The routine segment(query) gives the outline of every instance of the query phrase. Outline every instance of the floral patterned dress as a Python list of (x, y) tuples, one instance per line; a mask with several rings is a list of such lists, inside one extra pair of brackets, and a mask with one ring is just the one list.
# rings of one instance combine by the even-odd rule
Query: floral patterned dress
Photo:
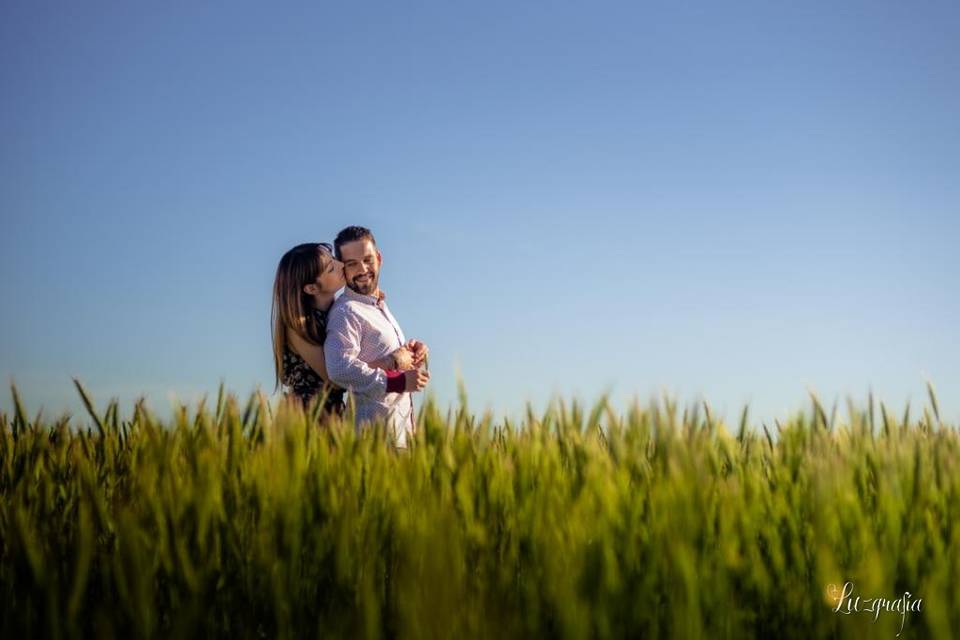
[[(341, 414), (344, 407), (344, 390), (325, 382), (309, 365), (301, 356), (291, 349), (288, 344), (284, 351), (283, 358), (283, 371), (282, 382), (292, 396), (296, 396), (306, 406), (314, 396), (326, 394), (326, 399), (324, 403), (324, 412)], [(317, 325), (318, 335), (325, 338), (326, 332), (327, 312), (314, 308), (312, 319)]]

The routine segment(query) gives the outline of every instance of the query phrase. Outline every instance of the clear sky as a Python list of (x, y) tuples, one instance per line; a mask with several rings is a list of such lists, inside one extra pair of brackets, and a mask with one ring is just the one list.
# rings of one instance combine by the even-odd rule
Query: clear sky
[(374, 230), (384, 257), (381, 285), (406, 333), (431, 344), (432, 390), (444, 404), (456, 399), (456, 371), (461, 371), (474, 408), (518, 413), (528, 399), (541, 408), (554, 393), (590, 401), (606, 390), (618, 401), (669, 391), (685, 404), (703, 397), (732, 421), (747, 401), (756, 417), (770, 419), (806, 406), (809, 388), (827, 403), (873, 391), (894, 407), (925, 402), (925, 378), (935, 382), (946, 417), (960, 419), (960, 116), (960, 5), (956, 2), (438, 3), (53, 3), (4, 0), (0, 13), (0, 374), (17, 382), (31, 411), (78, 410), (70, 376), (80, 377), (101, 403), (116, 395), (128, 407), (142, 393), (158, 411), (216, 388), (220, 379), (239, 394), (274, 387), (268, 325), (271, 287), (277, 260), (297, 242), (331, 240), (342, 226), (359, 223)]

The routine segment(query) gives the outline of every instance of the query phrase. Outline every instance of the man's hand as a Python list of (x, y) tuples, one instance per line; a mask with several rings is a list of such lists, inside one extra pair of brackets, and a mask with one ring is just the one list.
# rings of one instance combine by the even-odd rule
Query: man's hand
[(415, 369), (420, 367), (425, 363), (430, 350), (425, 343), (416, 339), (412, 339), (407, 342), (405, 346), (412, 353), (413, 359), (412, 365)]
[(405, 384), (404, 392), (414, 392), (422, 390), (426, 385), (430, 377), (429, 372), (416, 369), (403, 372)]

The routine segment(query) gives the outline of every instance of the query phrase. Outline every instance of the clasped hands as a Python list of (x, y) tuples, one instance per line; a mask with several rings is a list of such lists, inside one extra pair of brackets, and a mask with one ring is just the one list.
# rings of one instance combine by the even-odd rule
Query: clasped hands
[(412, 339), (391, 354), (394, 361), (394, 369), (405, 371), (413, 369), (419, 369), (427, 360), (429, 349), (424, 342)]
[(412, 339), (391, 354), (394, 361), (394, 368), (404, 372), (405, 382), (405, 391), (409, 392), (420, 391), (427, 385), (430, 375), (426, 369), (421, 370), (420, 367), (426, 363), (429, 350), (426, 344), (421, 341)]

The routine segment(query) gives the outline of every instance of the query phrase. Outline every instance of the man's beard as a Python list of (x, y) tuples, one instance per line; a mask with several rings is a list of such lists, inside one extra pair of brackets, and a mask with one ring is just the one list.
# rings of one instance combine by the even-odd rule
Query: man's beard
[(348, 283), (350, 288), (359, 294), (370, 295), (377, 289), (378, 283), (378, 274), (374, 274), (369, 276), (365, 282), (358, 284), (355, 277)]

